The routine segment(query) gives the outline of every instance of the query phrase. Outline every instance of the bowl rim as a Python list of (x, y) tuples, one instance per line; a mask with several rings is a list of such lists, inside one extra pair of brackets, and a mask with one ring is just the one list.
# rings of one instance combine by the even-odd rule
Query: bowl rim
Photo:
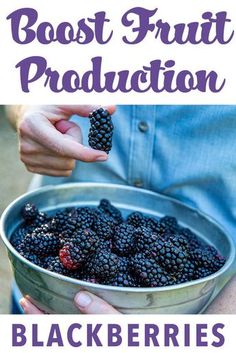
[(102, 187), (106, 188), (110, 186), (120, 189), (124, 189), (134, 191), (138, 189), (132, 186), (111, 183), (79, 182), (71, 182), (69, 183), (64, 183), (57, 185), (51, 185), (43, 186), (25, 193), (18, 197), (9, 204), (3, 212), (0, 219), (0, 234), (4, 244), (9, 252), (10, 252), (17, 258), (26, 265), (35, 270), (57, 279), (77, 285), (82, 287), (113, 291), (135, 293), (139, 292), (143, 293), (160, 292), (181, 289), (203, 283), (207, 281), (214, 280), (229, 269), (235, 259), (236, 252), (234, 243), (232, 238), (221, 224), (220, 224), (212, 217), (203, 212), (172, 197), (146, 189), (139, 189), (140, 192), (151, 195), (157, 195), (160, 197), (188, 208), (192, 211), (197, 213), (202, 217), (206, 219), (220, 229), (224, 234), (230, 246), (230, 255), (220, 270), (206, 277), (178, 284), (160, 287), (146, 287), (142, 288), (136, 287), (122, 287), (100, 284), (83, 281), (52, 272), (32, 263), (17, 252), (8, 239), (5, 232), (5, 221), (9, 215), (13, 206), (22, 201), (27, 199), (30, 196), (36, 196), (46, 191), (75, 187)]

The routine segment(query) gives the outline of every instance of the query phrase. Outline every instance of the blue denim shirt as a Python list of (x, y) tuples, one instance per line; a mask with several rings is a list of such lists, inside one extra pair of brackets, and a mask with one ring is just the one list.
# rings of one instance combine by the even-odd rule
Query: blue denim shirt
[[(118, 106), (113, 120), (115, 126), (112, 151), (107, 162), (103, 163), (89, 163), (78, 162), (75, 170), (70, 178), (36, 177), (32, 185), (36, 186), (75, 181), (89, 181), (104, 182), (134, 185), (169, 195), (185, 203), (201, 210), (213, 217), (229, 231), (236, 241), (236, 106), (180, 106), (129, 105), (125, 106)], [(71, 118), (81, 126), (86, 143), (89, 127), (89, 120), (74, 116)]]

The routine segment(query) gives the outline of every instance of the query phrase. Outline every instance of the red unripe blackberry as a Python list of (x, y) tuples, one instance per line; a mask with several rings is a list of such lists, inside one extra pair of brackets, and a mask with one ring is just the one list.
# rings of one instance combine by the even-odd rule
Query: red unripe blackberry
[(89, 114), (90, 121), (91, 125), (89, 132), (88, 138), (89, 146), (93, 148), (93, 149), (105, 151), (108, 154), (112, 147), (112, 139), (114, 126), (113, 125), (111, 116), (108, 111), (103, 109), (104, 108), (98, 108), (100, 109), (96, 110)]
[(76, 270), (85, 262), (86, 256), (83, 252), (81, 248), (77, 247), (75, 244), (71, 243), (66, 243), (60, 251), (59, 253), (59, 257), (61, 262), (66, 269), (71, 270)]
[(65, 243), (62, 249), (60, 250), (59, 255), (60, 260), (66, 269), (71, 270), (78, 270), (88, 257), (90, 255), (96, 250), (98, 242), (98, 238), (93, 231), (88, 229), (89, 230), (80, 230), (75, 233), (69, 242)]

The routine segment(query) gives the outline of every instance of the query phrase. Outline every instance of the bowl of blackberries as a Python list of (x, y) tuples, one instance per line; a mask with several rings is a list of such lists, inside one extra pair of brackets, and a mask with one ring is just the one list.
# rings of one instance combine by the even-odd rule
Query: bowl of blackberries
[(234, 247), (231, 239), (223, 229), (213, 220), (199, 211), (173, 199), (151, 191), (120, 185), (92, 183), (74, 183), (40, 188), (22, 196), (13, 202), (5, 211), (1, 220), (1, 234), (8, 251), (16, 282), (23, 295), (28, 295), (39, 308), (49, 313), (79, 313), (73, 302), (74, 295), (83, 288), (103, 298), (123, 313), (159, 313), (170, 314), (199, 313), (206, 307), (220, 282), (230, 268), (234, 259)]

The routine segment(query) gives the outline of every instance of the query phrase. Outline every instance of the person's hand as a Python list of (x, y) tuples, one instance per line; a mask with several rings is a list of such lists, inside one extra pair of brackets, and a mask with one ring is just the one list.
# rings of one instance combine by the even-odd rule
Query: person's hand
[[(100, 298), (92, 294), (85, 291), (81, 291), (76, 295), (74, 300), (75, 304), (82, 313), (87, 314), (121, 314), (116, 310), (110, 305)], [(25, 314), (45, 314), (44, 312), (40, 311), (37, 307), (32, 304), (29, 297), (21, 298), (20, 302)]]
[[(86, 162), (90, 162), (103, 161), (107, 160), (108, 156), (105, 152), (96, 150), (83, 146), (82, 141), (82, 135), (79, 126), (72, 122), (68, 121), (72, 114), (77, 114), (83, 117), (88, 117), (89, 113), (99, 107), (90, 105), (79, 105), (77, 106), (23, 106), (15, 122), (15, 126), (19, 136), (19, 148), (21, 161), (24, 163), (28, 171), (39, 174), (54, 176), (70, 176), (75, 166), (75, 161), (78, 160)], [(115, 110), (115, 106), (107, 106), (106, 109), (112, 114)]]

